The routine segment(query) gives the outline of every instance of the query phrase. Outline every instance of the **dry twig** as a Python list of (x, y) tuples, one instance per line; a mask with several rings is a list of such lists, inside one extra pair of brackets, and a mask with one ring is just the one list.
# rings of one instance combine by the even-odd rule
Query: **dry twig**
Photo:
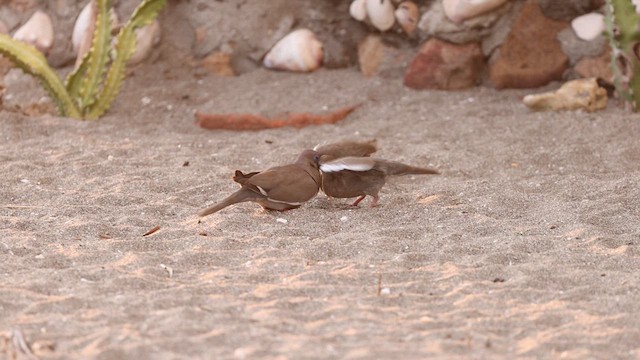
[(260, 130), (273, 128), (290, 127), (300, 128), (312, 125), (334, 124), (343, 119), (360, 105), (356, 105), (342, 108), (328, 114), (290, 113), (283, 117), (271, 119), (259, 115), (251, 114), (210, 114), (195, 112), (196, 124), (201, 127), (209, 129), (221, 129), (242, 131), (245, 130)]

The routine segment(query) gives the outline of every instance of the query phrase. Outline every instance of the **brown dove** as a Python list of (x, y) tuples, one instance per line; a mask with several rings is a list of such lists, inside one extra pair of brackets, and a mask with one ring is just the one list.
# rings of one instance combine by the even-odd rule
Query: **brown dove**
[(238, 203), (250, 201), (258, 203), (262, 208), (282, 211), (296, 208), (312, 198), (318, 193), (321, 180), (318, 168), (319, 154), (312, 150), (305, 150), (300, 155), (295, 163), (282, 166), (273, 167), (261, 172), (254, 172), (245, 174), (237, 170), (233, 179), (241, 185), (241, 189), (232, 194), (215, 205), (200, 212), (198, 216), (206, 216), (214, 213), (228, 206)]
[(358, 197), (352, 205), (356, 206), (368, 195), (373, 198), (371, 206), (376, 206), (379, 199), (378, 193), (385, 184), (387, 176), (414, 174), (440, 174), (436, 169), (416, 167), (397, 162), (369, 157), (376, 149), (374, 140), (369, 142), (344, 142), (320, 146), (315, 149), (320, 155), (320, 169), (322, 176), (321, 188), (325, 194), (331, 197), (342, 198)]

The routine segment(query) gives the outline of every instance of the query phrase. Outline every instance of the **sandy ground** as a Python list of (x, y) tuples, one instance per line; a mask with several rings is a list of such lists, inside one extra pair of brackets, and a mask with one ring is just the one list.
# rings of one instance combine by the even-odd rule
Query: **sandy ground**
[[(640, 142), (640, 118), (613, 105), (601, 113), (531, 113), (519, 100), (527, 91), (495, 91), (484, 87), (462, 92), (414, 91), (404, 88), (399, 79), (364, 79), (355, 69), (321, 70), (309, 76), (259, 70), (235, 78), (195, 77), (186, 71), (154, 64), (132, 74), (109, 114), (96, 122), (81, 122), (47, 115), (28, 117), (7, 110), (0, 112), (0, 333), (7, 337), (18, 328), (40, 358), (159, 359), (230, 358), (300, 359), (305, 358), (447, 358), (640, 358), (640, 249)], [(195, 213), (238, 188), (230, 179), (234, 169), (253, 171), (292, 161), (302, 149), (337, 140), (365, 140), (378, 138), (380, 157), (441, 169), (443, 175), (394, 178), (383, 190), (379, 207), (348, 208), (349, 200), (329, 200), (322, 194), (298, 209), (283, 213), (266, 212), (251, 202), (228, 208), (199, 222)], [(338, 125), (250, 132), (210, 131), (194, 126), (193, 112), (249, 112), (272, 116), (290, 111), (323, 112), (358, 103), (363, 105)], [(37, 83), (19, 76), (12, 86), (13, 102), (38, 101)], [(11, 358), (13, 347), (0, 341), (0, 357)], [(151, 236), (141, 236), (156, 225), (162, 228)]]

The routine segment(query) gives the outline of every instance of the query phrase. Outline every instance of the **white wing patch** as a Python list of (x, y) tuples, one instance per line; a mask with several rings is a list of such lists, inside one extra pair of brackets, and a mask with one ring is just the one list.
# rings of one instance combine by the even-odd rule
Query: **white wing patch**
[(267, 190), (266, 192), (262, 187), (256, 185), (256, 186), (262, 195), (267, 196), (268, 196)]
[(371, 158), (365, 157), (344, 157), (320, 165), (320, 170), (325, 173), (337, 172), (345, 170), (358, 171), (366, 171), (371, 170), (374, 166), (376, 161)]

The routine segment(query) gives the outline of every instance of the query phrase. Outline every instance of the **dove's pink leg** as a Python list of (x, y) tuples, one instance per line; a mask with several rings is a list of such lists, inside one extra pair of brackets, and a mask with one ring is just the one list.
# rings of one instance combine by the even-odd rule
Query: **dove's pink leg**
[(372, 195), (373, 200), (371, 202), (370, 207), (376, 207), (378, 202), (379, 198), (378, 196), (374, 196)]
[(366, 195), (362, 195), (364, 196), (361, 196), (357, 199), (356, 199), (352, 205), (353, 206), (358, 206), (361, 201), (365, 199)]

